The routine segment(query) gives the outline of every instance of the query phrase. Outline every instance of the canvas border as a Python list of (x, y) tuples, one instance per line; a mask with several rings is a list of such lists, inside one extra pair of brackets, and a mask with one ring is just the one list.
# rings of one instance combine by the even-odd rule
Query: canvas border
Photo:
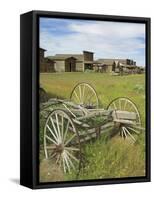
[[(104, 15), (100, 15), (80, 13), (54, 12), (48, 11), (33, 11), (29, 13), (33, 14), (32, 15), (32, 71), (32, 93), (30, 94), (32, 97), (32, 126), (30, 131), (32, 134), (32, 145), (31, 160), (32, 172), (26, 172), (32, 175), (32, 184), (29, 186), (34, 189), (47, 188), (69, 187), (80, 186), (100, 185), (111, 184), (132, 183), (143, 182), (147, 182), (151, 181), (151, 123), (150, 125), (151, 119), (151, 95), (150, 91), (151, 77), (151, 69), (150, 71), (151, 64), (150, 59), (151, 61), (151, 18), (137, 17), (124, 16)], [(109, 21), (117, 22), (138, 23), (144, 23), (146, 26), (146, 132), (147, 130), (146, 139), (146, 175), (143, 177), (133, 177), (119, 178), (91, 180), (71, 181), (58, 182), (42, 183), (39, 182), (39, 126), (39, 67), (39, 22), (38, 24), (39, 17), (49, 17), (56, 18), (75, 19), (92, 20)]]

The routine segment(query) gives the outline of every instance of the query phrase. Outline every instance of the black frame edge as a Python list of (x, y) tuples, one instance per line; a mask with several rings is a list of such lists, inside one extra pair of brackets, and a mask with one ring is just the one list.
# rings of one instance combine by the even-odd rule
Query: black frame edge
[(130, 16), (114, 15), (99, 14), (83, 13), (67, 12), (51, 11), (34, 10), (33, 11), (34, 15), (45, 15), (50, 17), (50, 16), (54, 17), (65, 18), (84, 19), (82, 18), (86, 19), (97, 20), (107, 20), (120, 21), (127, 22), (133, 21), (134, 23), (136, 20), (139, 24), (140, 21), (141, 23), (147, 21), (151, 19), (148, 17), (144, 17)]
[(146, 128), (148, 135), (147, 133), (146, 142), (146, 176), (150, 183), (151, 179), (151, 18), (147, 18), (149, 19), (146, 19), (146, 46), (147, 44), (146, 53), (146, 65), (147, 69), (146, 74)]
[(32, 170), (32, 113), (31, 115), (32, 109), (32, 97), (31, 93), (32, 87), (32, 12), (31, 12), (24, 14), (20, 15), (20, 184), (24, 186), (26, 186), (32, 188), (32, 179), (33, 175)]

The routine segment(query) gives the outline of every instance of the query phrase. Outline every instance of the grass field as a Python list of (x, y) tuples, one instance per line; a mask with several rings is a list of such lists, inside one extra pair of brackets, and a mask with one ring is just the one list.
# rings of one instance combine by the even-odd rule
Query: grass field
[[(85, 144), (82, 149), (85, 158), (85, 162), (84, 166), (81, 171), (78, 179), (90, 179), (109, 178), (120, 177), (145, 176), (145, 145), (144, 134), (141, 134), (138, 138), (135, 144), (130, 144), (130, 141), (124, 140), (117, 136), (109, 140), (105, 140), (102, 136), (99, 140)], [(76, 84), (80, 82), (86, 82), (91, 84), (95, 89), (97, 91), (100, 102), (101, 107), (106, 108), (109, 103), (115, 98), (120, 97), (127, 97), (131, 99), (137, 106), (140, 112), (143, 127), (145, 123), (145, 82), (144, 75), (113, 76), (107, 74), (97, 73), (68, 73), (60, 73), (40, 74), (40, 83), (41, 85), (51, 97), (65, 98), (69, 99), (71, 91)], [(72, 180), (73, 175), (62, 176), (58, 171), (56, 176), (54, 172), (55, 177), (47, 181)], [(45, 175), (42, 175), (42, 180), (46, 181)], [(42, 154), (41, 159), (42, 163), (43, 156)], [(42, 133), (40, 133), (40, 137), (42, 137)]]

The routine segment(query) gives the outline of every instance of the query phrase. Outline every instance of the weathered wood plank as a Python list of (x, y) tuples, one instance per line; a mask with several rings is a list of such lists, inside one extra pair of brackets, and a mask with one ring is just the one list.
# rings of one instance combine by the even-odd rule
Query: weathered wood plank
[(136, 116), (137, 118), (136, 113), (132, 112), (124, 111), (117, 110), (112, 112), (112, 116), (114, 120), (117, 119), (121, 119), (132, 120), (136, 120)]
[(131, 120), (119, 119), (114, 119), (114, 122), (116, 122), (124, 124), (132, 125), (136, 125), (136, 122)]

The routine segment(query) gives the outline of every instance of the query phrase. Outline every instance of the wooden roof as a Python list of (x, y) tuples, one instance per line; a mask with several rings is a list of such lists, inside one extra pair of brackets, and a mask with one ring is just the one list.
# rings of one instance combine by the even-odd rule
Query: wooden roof
[(90, 53), (94, 54), (94, 52), (84, 50), (83, 53)]
[(65, 60), (69, 58), (73, 58), (80, 61), (83, 61), (83, 55), (81, 54), (57, 54), (54, 56), (50, 56), (47, 58), (51, 59), (56, 60)]
[(51, 60), (65, 60), (70, 58), (77, 59), (76, 57), (69, 55), (65, 56), (63, 55), (59, 56), (55, 55), (56, 56), (48, 56), (47, 58)]
[(46, 51), (46, 50), (42, 48), (38, 48), (41, 49), (39, 50)]

